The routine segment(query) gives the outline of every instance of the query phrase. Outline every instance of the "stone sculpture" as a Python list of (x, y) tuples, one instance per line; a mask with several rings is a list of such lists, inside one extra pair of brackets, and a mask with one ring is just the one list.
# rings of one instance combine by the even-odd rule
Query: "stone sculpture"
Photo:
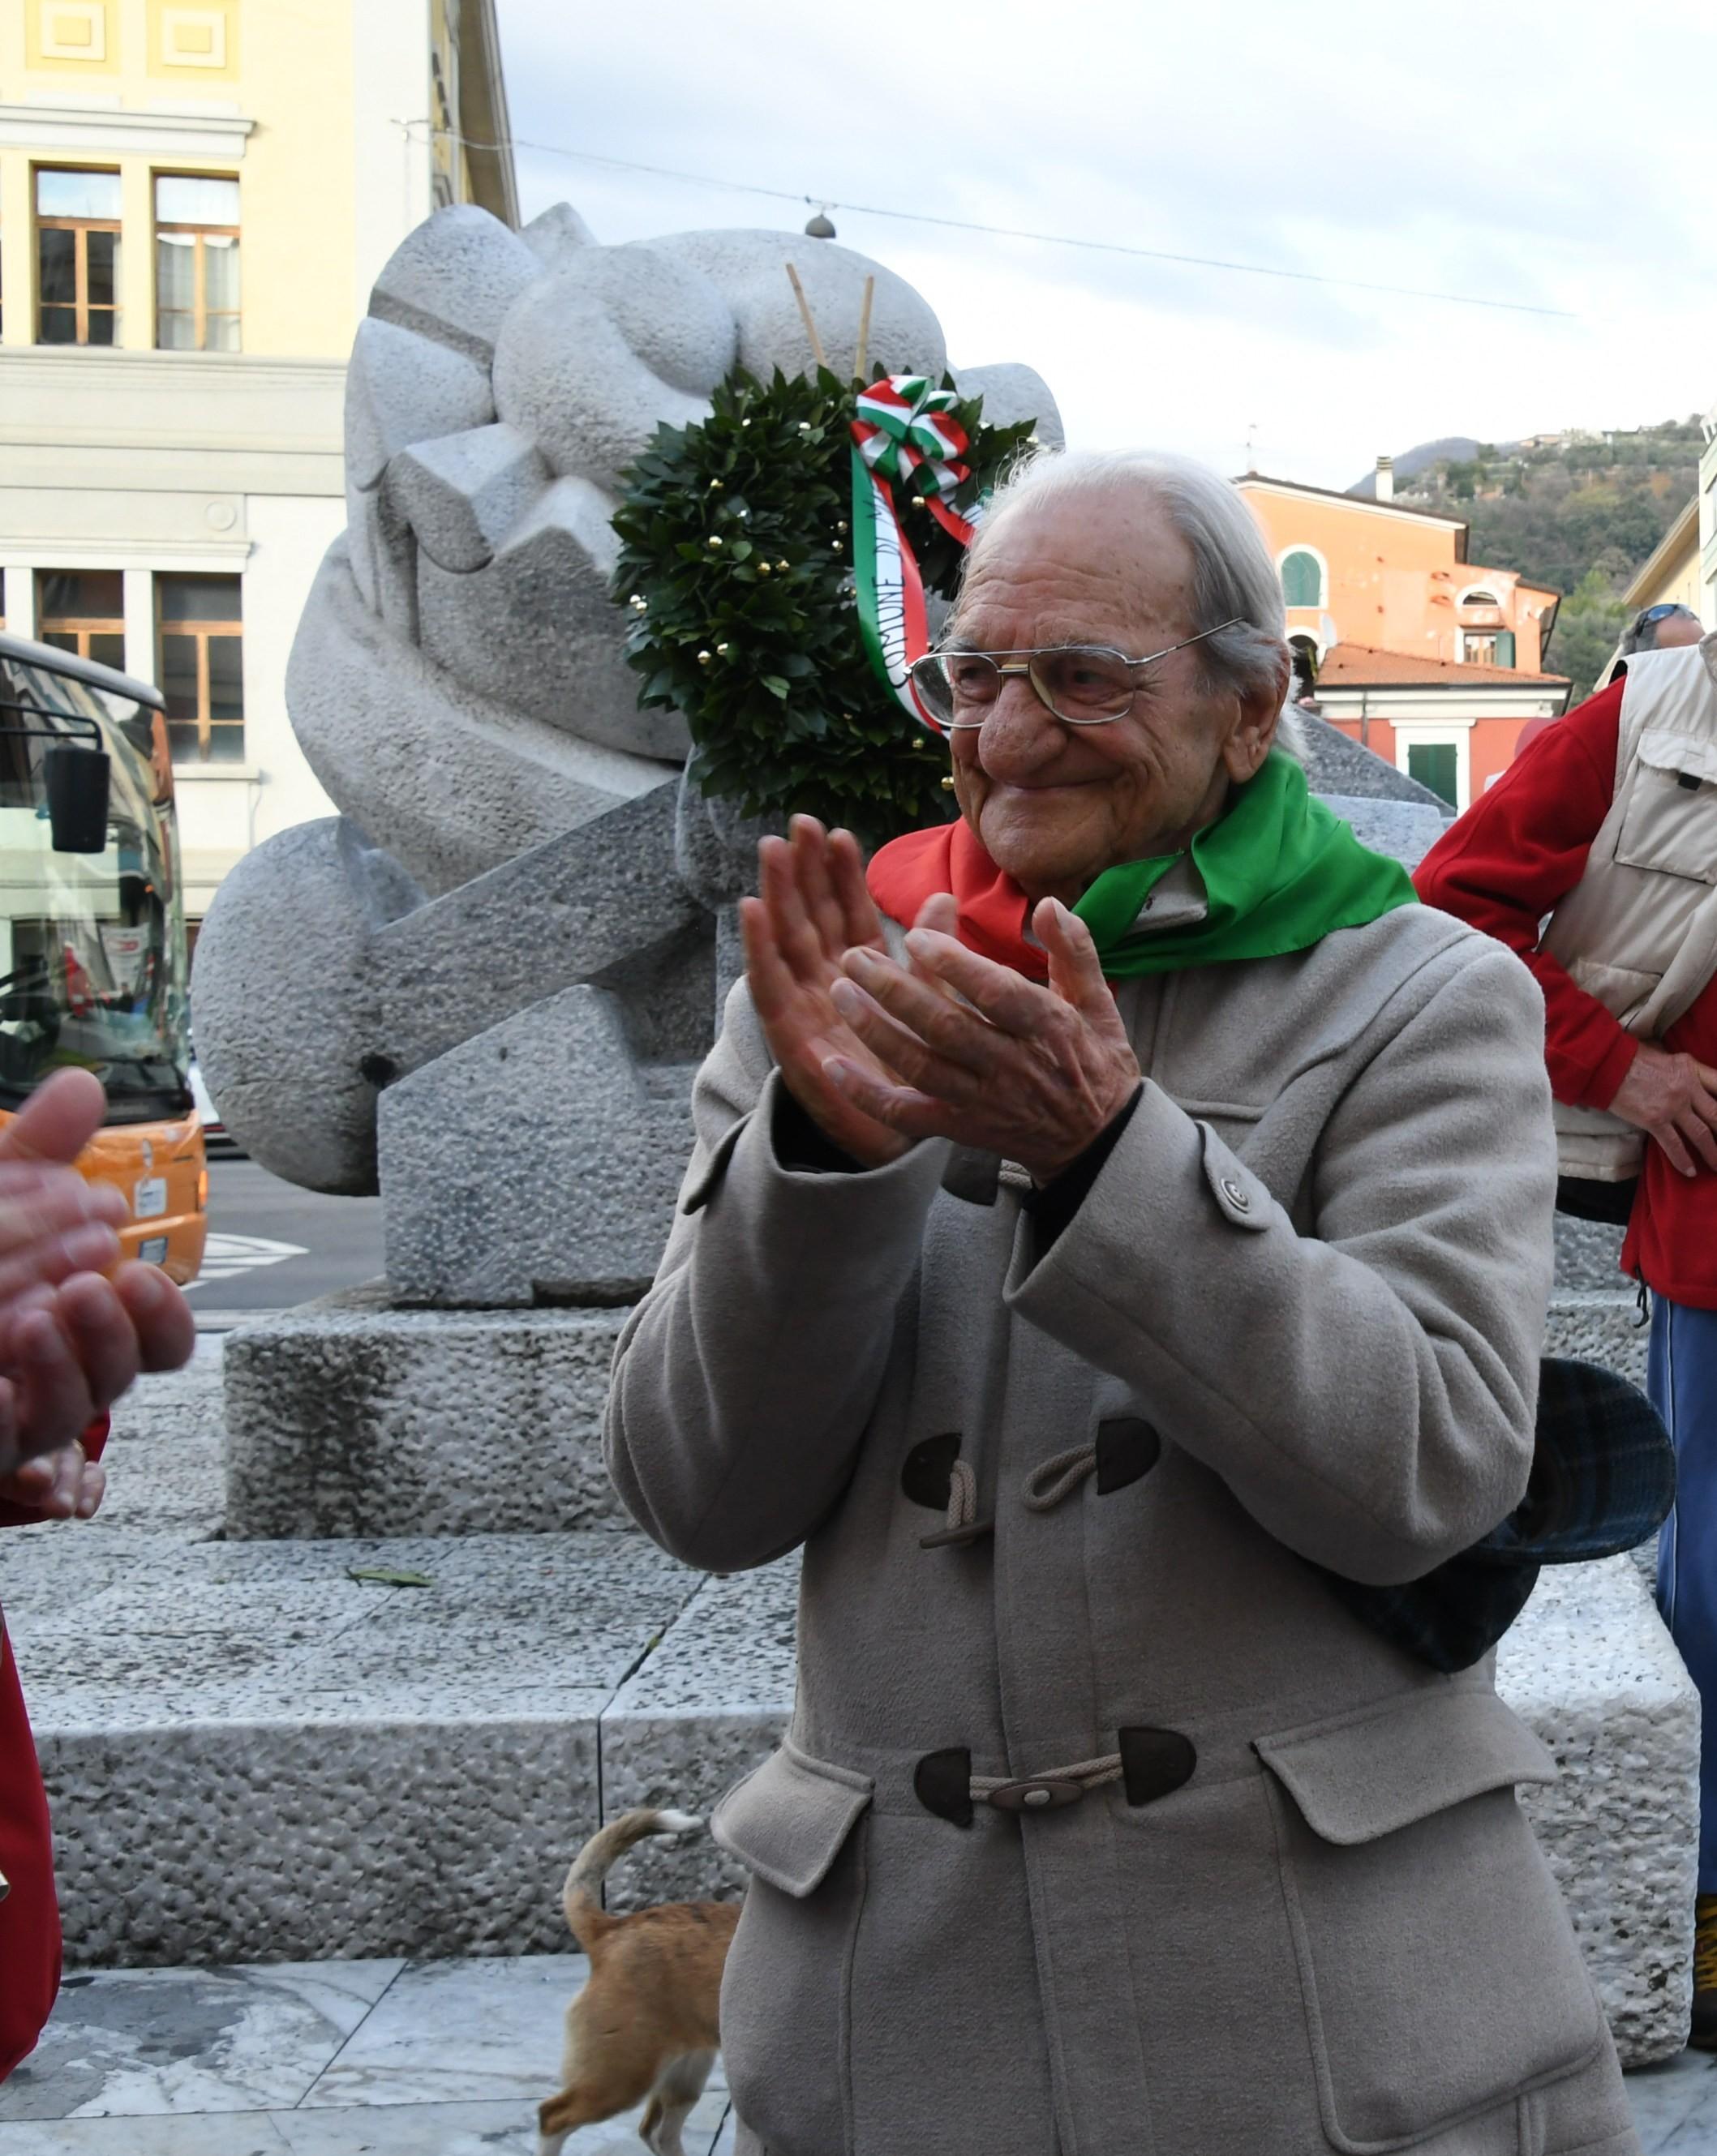
[[(676, 714), (640, 711), (608, 583), (619, 547), (609, 526), (624, 469), (661, 424), (697, 421), (730, 369), (803, 371), (812, 354), (786, 266), (794, 265), (833, 368), (855, 366), (869, 279), (868, 357), (893, 371), (942, 372), (947, 347), (929, 305), (897, 275), (841, 247), (776, 232), (714, 232), (604, 248), (564, 204), (517, 234), (475, 207), (443, 210), (408, 238), (383, 271), (352, 352), (346, 414), (348, 529), (323, 562), (294, 647), (286, 686), (294, 731), (342, 817), (293, 829), (248, 855), (220, 891), (199, 940), (195, 993), (203, 1066), (230, 1128), (265, 1166), (311, 1188), (386, 1196), (390, 1285), (404, 1301), (491, 1306), (602, 1299), (650, 1272), (686, 1142), (688, 1073), (712, 1039), (718, 976), (715, 917), (748, 877), (753, 837), (677, 785), (690, 742)], [(1042, 439), (1061, 439), (1047, 387), (1026, 367), (956, 369), (995, 419), (1035, 418)], [(599, 1225), (587, 1195), (606, 1181), (625, 1199)], [(582, 1209), (543, 1193), (586, 1192)]]

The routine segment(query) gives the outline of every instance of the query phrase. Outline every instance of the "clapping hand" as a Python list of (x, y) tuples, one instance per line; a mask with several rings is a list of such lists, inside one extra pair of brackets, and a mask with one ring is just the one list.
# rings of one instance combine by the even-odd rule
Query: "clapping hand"
[(909, 1138), (858, 1106), (827, 1074), (831, 1061), (852, 1065), (885, 1081), (889, 1075), (848, 1023), (833, 999), (845, 953), (856, 947), (886, 954), (881, 918), (866, 890), (859, 847), (850, 832), (828, 833), (815, 819), (800, 815), (792, 819), (790, 839), (767, 838), (759, 845), (760, 896), (740, 901), (741, 922), (752, 1000), (788, 1091), (835, 1145), (866, 1167), (882, 1166), (907, 1151)]
[[(84, 1430), (145, 1371), (177, 1368), (189, 1359), (195, 1327), (184, 1297), (158, 1267), (121, 1261), (118, 1229), (126, 1214), (119, 1193), (87, 1182), (71, 1165), (101, 1124), (105, 1097), (93, 1075), (68, 1070), (43, 1084), (0, 1136), (0, 1499), (56, 1516), (62, 1496), (70, 1491), (74, 1512), (100, 1495), (100, 1482), (68, 1455)], [(49, 1473), (23, 1465), (40, 1455), (59, 1455)]]
[(853, 1112), (907, 1140), (937, 1135), (1015, 1160), (1045, 1183), (1079, 1157), (1133, 1096), (1141, 1075), (1087, 927), (1056, 899), (1042, 899), (1032, 914), (1032, 928), (1048, 959), (1046, 988), (969, 950), (954, 937), (955, 902), (947, 896), (930, 900), (907, 939), (907, 967), (866, 945), (848, 950), (830, 1001), (866, 1053), (857, 1058), (836, 1049), (824, 1062), (824, 1082), (838, 1089)]

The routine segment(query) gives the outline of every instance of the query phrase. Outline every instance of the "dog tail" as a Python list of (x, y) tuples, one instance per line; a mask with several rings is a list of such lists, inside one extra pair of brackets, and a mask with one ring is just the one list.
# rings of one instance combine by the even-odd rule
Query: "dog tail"
[(601, 1828), (585, 1845), (572, 1864), (563, 1890), (563, 1907), (570, 1932), (586, 1952), (618, 1922), (601, 1908), (599, 1896), (600, 1886), (614, 1863), (635, 1844), (649, 1837), (689, 1832), (702, 1827), (702, 1820), (678, 1810), (644, 1808), (627, 1811)]

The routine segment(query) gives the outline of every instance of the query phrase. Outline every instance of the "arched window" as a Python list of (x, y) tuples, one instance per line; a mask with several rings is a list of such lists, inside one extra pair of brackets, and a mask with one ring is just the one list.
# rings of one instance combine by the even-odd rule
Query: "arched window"
[(1291, 551), (1283, 557), (1280, 567), (1285, 604), (1291, 608), (1320, 607), (1324, 603), (1323, 567), (1318, 557), (1308, 549), (1301, 548)]
[(1458, 603), (1464, 606), (1477, 607), (1498, 607), (1501, 603), (1495, 594), (1486, 588), (1474, 588), (1462, 593)]

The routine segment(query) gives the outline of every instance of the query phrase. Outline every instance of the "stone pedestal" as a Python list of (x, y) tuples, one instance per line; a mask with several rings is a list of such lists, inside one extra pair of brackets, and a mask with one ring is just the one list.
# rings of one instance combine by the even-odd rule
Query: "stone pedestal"
[(396, 1310), (379, 1282), (249, 1327), (229, 1339), (226, 1351), (226, 1532), (232, 1540), (547, 1532), (594, 1527), (629, 1528), (603, 1466), (600, 1433), (609, 1364), (625, 1310), (433, 1312)]

